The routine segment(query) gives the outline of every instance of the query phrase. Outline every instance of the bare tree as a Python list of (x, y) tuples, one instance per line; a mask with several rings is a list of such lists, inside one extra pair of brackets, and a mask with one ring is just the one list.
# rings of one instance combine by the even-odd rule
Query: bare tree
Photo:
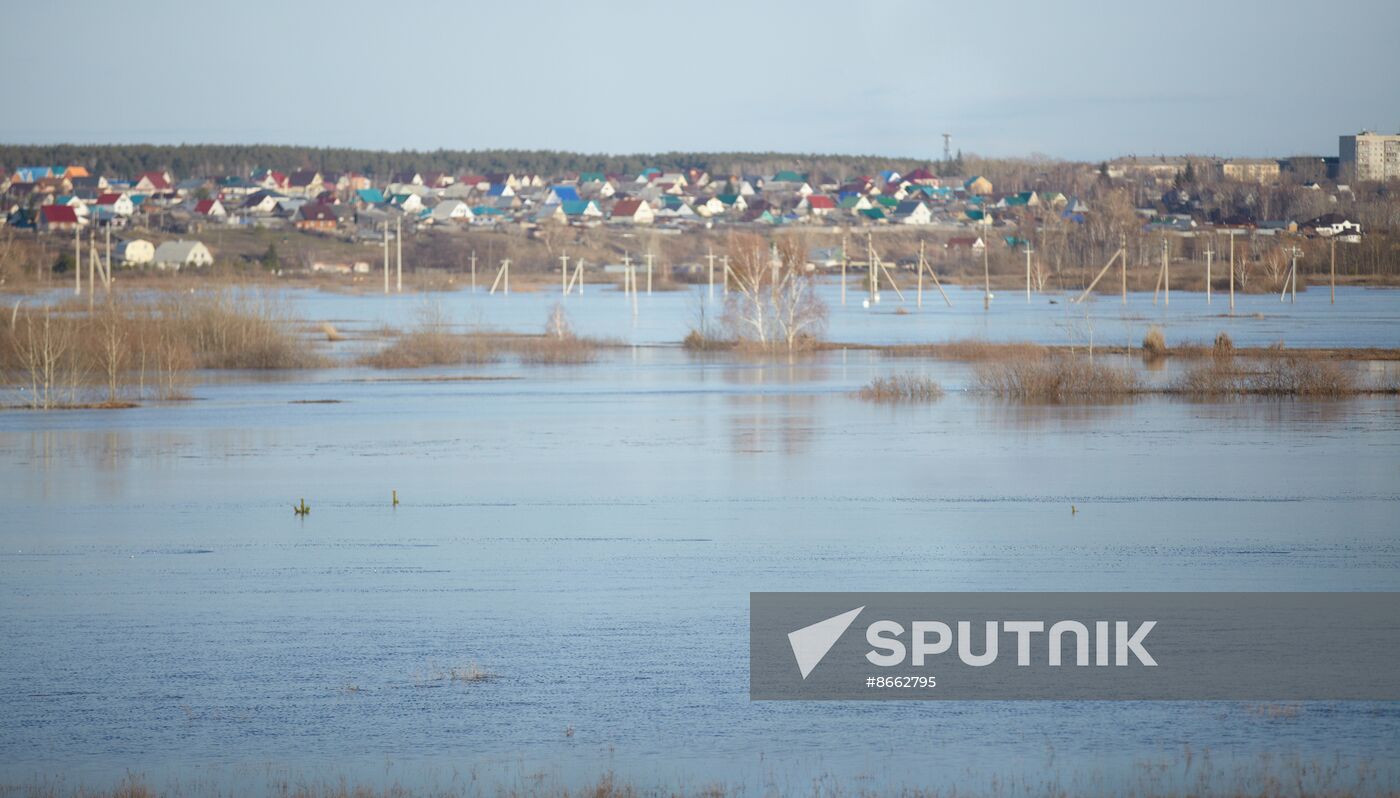
[(724, 325), (728, 334), (736, 340), (750, 343), (762, 349), (785, 348), (792, 351), (820, 337), (827, 318), (827, 306), (815, 293), (814, 281), (806, 268), (806, 245), (800, 237), (784, 237), (770, 246), (758, 235), (743, 234), (731, 237), (728, 248), (731, 277), (731, 290), (725, 305)]

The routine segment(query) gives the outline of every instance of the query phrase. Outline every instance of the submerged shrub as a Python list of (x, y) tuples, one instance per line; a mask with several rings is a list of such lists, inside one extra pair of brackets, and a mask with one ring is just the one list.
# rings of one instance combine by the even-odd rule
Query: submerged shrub
[(1003, 362), (984, 364), (977, 369), (976, 380), (981, 389), (1001, 397), (1032, 401), (1059, 402), (1119, 398), (1138, 393), (1140, 388), (1136, 375), (1126, 368), (1108, 366), (1072, 356), (1018, 358)]
[(1144, 356), (1149, 357), (1163, 357), (1167, 352), (1167, 347), (1163, 331), (1158, 326), (1151, 326), (1147, 332), (1143, 340), (1142, 345)]
[(885, 377), (877, 377), (859, 391), (860, 398), (870, 401), (884, 402), (917, 401), (927, 402), (935, 400), (943, 396), (943, 390), (938, 382), (925, 376), (910, 374), (904, 374)]

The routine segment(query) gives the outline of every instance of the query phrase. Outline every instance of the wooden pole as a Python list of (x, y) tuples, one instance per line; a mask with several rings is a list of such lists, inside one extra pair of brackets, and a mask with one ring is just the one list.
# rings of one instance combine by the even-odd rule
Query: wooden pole
[(647, 293), (650, 297), (652, 293), (653, 275), (653, 254), (649, 251), (647, 254), (647, 273)]
[(1330, 241), (1330, 274), (1331, 296), (1331, 304), (1335, 305), (1335, 292), (1336, 284), (1335, 279), (1336, 275), (1335, 242), (1335, 238)]
[(395, 235), (396, 243), (396, 293), (402, 293), (402, 277), (403, 273), (402, 268), (402, 236), (401, 215), (396, 218), (396, 231)]
[(476, 271), (477, 259), (475, 251), (472, 249), (470, 259), (471, 289), (472, 293), (475, 293), (477, 289), (476, 280)]
[(990, 229), (988, 212), (984, 204), (983, 211), (983, 225), (984, 229), (983, 244), (984, 280), (984, 311), (989, 310), (991, 293), (990, 289), (989, 266), (989, 234)]
[(111, 222), (109, 221), (105, 228), (105, 265), (104, 280), (106, 289), (109, 294), (111, 290), (112, 274), (111, 241)]
[(1121, 257), (1120, 270), (1121, 286), (1120, 293), (1122, 305), (1126, 305), (1127, 283), (1127, 265), (1126, 234), (1120, 234), (1120, 248), (1118, 253)]
[(383, 237), (383, 269), (384, 291), (386, 295), (390, 292), (389, 277), (390, 260), (389, 255), (389, 243), (387, 219), (384, 224)]
[(1170, 296), (1170, 245), (1165, 235), (1162, 240), (1162, 266), (1164, 290), (1164, 306), (1169, 306)]
[(74, 228), (75, 238), (75, 256), (74, 260), (75, 282), (75, 295), (81, 296), (82, 292), (82, 265), (80, 232), (80, 228), (76, 223)]
[(1118, 259), (1123, 256), (1124, 251), (1121, 248), (1112, 255), (1110, 259), (1096, 276), (1086, 289), (1074, 301), (1076, 304), (1082, 302), (1093, 290), (1096, 285)]
[(568, 265), (568, 258), (567, 253), (561, 253), (560, 259), (561, 263), (561, 296), (567, 296), (569, 292), (568, 278), (569, 274)]
[(722, 256), (723, 278), (723, 292), (726, 296), (729, 292), (729, 278), (730, 272), (729, 259), (728, 255)]
[(1033, 250), (1028, 240), (1027, 242), (1026, 249), (1026, 295), (1027, 303), (1030, 304), (1032, 300), (1031, 279), (1031, 261)]
[(714, 265), (715, 257), (712, 248), (707, 249), (708, 273), (708, 295), (709, 301), (713, 302), (714, 298)]
[(1206, 254), (1206, 283), (1207, 305), (1211, 304), (1212, 298), (1212, 267), (1213, 243), (1208, 244)]
[[(88, 285), (89, 311), (93, 309), (95, 294), (95, 285), (97, 254), (94, 231), (88, 261)], [(79, 271), (81, 271), (82, 262), (80, 259), (77, 264)]]
[(1235, 233), (1232, 229), (1229, 234), (1230, 238), (1229, 288), (1229, 301), (1230, 309), (1232, 313), (1235, 308)]
[(847, 240), (843, 235), (841, 247), (841, 283), (840, 287), (841, 303), (844, 307), (846, 303), (847, 279)]
[(922, 308), (923, 279), (924, 273), (924, 262), (925, 244), (921, 238), (920, 245), (918, 267), (917, 292), (916, 295), (916, 307)]
[(631, 267), (630, 254), (625, 252), (624, 255), (624, 294), (626, 295), (630, 293), (632, 289), (631, 280)]

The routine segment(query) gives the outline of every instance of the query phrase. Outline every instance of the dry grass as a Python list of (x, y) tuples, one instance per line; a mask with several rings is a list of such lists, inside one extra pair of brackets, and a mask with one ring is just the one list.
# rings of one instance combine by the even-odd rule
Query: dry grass
[(1165, 356), (1168, 350), (1163, 331), (1158, 326), (1151, 326), (1145, 336), (1142, 343), (1144, 357), (1157, 358)]
[(323, 366), (324, 360), (298, 330), (304, 329), (282, 303), (255, 292), (223, 290), (184, 294), (165, 294), (149, 300), (118, 294), (102, 298), (90, 308), (81, 300), (58, 304), (17, 303), (10, 308), (5, 324), (0, 324), (0, 374), (21, 397), (22, 403), (38, 409), (101, 403), (113, 407), (150, 395), (167, 400), (183, 396), (191, 369), (291, 369)]
[(976, 383), (982, 390), (1003, 398), (1050, 403), (1120, 399), (1143, 392), (1136, 375), (1129, 369), (1104, 365), (1072, 354), (1047, 357), (1019, 357), (1002, 362), (982, 364), (976, 371)]
[(912, 374), (899, 374), (886, 377), (877, 377), (859, 391), (858, 396), (866, 401), (885, 402), (930, 402), (940, 398), (945, 394), (938, 382), (925, 376)]
[(358, 361), (364, 365), (380, 369), (401, 369), (456, 365), (495, 363), (504, 349), (498, 336), (483, 333), (465, 334), (454, 332), (452, 320), (438, 303), (428, 303), (419, 309), (416, 327), (396, 335), (393, 341), (381, 349), (362, 356)]
[(1043, 356), (1050, 350), (1046, 347), (1028, 342), (993, 342), (980, 339), (962, 339), (938, 343), (889, 346), (880, 350), (883, 355), (890, 357), (922, 357), (970, 362), (984, 362)]
[(1352, 372), (1334, 362), (1279, 352), (1269, 357), (1246, 363), (1224, 356), (1196, 365), (1184, 372), (1171, 388), (1171, 392), (1201, 397), (1242, 396), (1248, 395), (1271, 396), (1292, 396), (1314, 398), (1337, 398), (1351, 396), (1364, 392), (1357, 384)]

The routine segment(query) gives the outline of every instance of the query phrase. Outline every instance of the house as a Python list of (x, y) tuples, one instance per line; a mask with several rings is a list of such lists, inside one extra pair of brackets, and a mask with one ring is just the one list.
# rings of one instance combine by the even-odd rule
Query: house
[(964, 188), (968, 194), (977, 195), (990, 195), (993, 191), (993, 184), (986, 178), (982, 176), (975, 176), (968, 179), (964, 184)]
[(860, 217), (872, 222), (883, 222), (887, 221), (886, 213), (880, 208), (872, 207), (859, 212)]
[(133, 239), (120, 242), (114, 247), (114, 258), (121, 264), (127, 266), (136, 266), (148, 264), (153, 261), (155, 253), (155, 247), (150, 241), (142, 239)]
[(452, 222), (471, 222), (474, 215), (467, 203), (460, 200), (448, 199), (437, 204), (431, 211), (429, 218), (435, 223), (442, 224)]
[(421, 210), (424, 206), (422, 199), (419, 195), (411, 193), (395, 194), (389, 201), (390, 204), (406, 213), (415, 213)]
[(827, 216), (838, 208), (834, 199), (827, 195), (811, 194), (804, 197), (798, 204), (798, 209), (814, 216)]
[(211, 218), (217, 218), (221, 219), (227, 216), (226, 210), (221, 202), (217, 199), (206, 199), (199, 201), (194, 207), (192, 212), (196, 215)]
[(301, 169), (293, 172), (288, 178), (287, 190), (292, 193), (313, 196), (320, 193), (323, 189), (324, 178), (319, 171), (308, 169)]
[(80, 227), (85, 222), (77, 213), (75, 208), (67, 205), (50, 204), (40, 207), (39, 224), (39, 229), (52, 232), (71, 231)]
[(601, 219), (603, 215), (597, 204), (590, 200), (580, 200), (569, 202), (561, 203), (560, 206), (567, 217), (570, 221), (582, 221), (590, 219)]
[(919, 168), (903, 176), (900, 180), (903, 182), (921, 186), (934, 187), (939, 187), (941, 184), (939, 178), (928, 170), (924, 168)]
[(1307, 231), (1318, 237), (1327, 238), (1333, 238), (1350, 243), (1359, 243), (1362, 231), (1361, 225), (1337, 213), (1329, 213), (1306, 222), (1301, 226)]
[(356, 190), (356, 201), (363, 206), (374, 206), (383, 205), (386, 201), (384, 196), (381, 190), (377, 188), (368, 188)]
[(873, 207), (872, 203), (866, 196), (858, 194), (850, 194), (843, 197), (839, 204), (840, 209), (847, 211), (853, 215), (856, 215)]
[(952, 237), (946, 242), (945, 247), (948, 251), (952, 252), (960, 250), (976, 253), (981, 253), (985, 248), (985, 243), (981, 237)]
[(298, 230), (331, 231), (335, 230), (338, 224), (338, 218), (334, 212), (329, 206), (316, 203), (308, 203), (301, 206), (297, 211), (295, 219), (295, 225)]
[(162, 242), (155, 250), (151, 261), (160, 269), (179, 269), (186, 266), (204, 266), (212, 264), (213, 260), (212, 254), (204, 244), (198, 241), (177, 240)]
[(390, 182), (391, 184), (408, 185), (424, 185), (423, 175), (414, 171), (410, 170), (408, 171), (401, 171), (393, 173)]
[(926, 225), (931, 223), (933, 219), (932, 212), (926, 203), (916, 200), (906, 200), (898, 204), (894, 210), (894, 221), (901, 224), (918, 225)]
[(611, 217), (613, 221), (637, 224), (652, 224), (655, 219), (655, 213), (649, 204), (637, 198), (625, 198), (617, 202), (613, 207)]
[(134, 185), (133, 190), (140, 193), (149, 194), (169, 192), (173, 190), (173, 180), (168, 171), (144, 172)]
[(287, 198), (282, 194), (265, 189), (260, 189), (247, 197), (241, 206), (244, 211), (257, 214), (271, 214), (277, 209), (279, 201)]
[(558, 185), (551, 188), (545, 196), (544, 202), (547, 204), (554, 203), (561, 204), (565, 202), (575, 201), (579, 201), (581, 198), (576, 187), (569, 185)]

